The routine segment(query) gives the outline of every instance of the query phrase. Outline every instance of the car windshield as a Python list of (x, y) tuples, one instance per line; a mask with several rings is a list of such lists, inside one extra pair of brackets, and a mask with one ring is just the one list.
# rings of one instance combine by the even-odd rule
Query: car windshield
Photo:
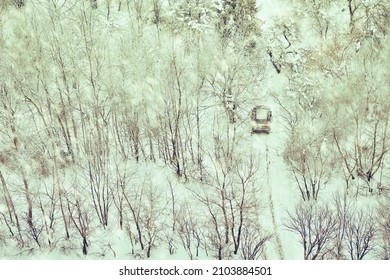
[(268, 110), (263, 108), (258, 109), (256, 110), (256, 114), (255, 116), (256, 120), (267, 120)]

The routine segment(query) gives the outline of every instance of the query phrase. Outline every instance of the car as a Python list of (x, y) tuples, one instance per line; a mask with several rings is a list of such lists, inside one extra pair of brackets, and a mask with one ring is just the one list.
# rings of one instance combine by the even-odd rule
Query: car
[(266, 106), (262, 105), (257, 105), (259, 106), (254, 107), (251, 114), (252, 124), (252, 134), (269, 134), (271, 130), (270, 125), (270, 124), (272, 117), (272, 112), (270, 108)]

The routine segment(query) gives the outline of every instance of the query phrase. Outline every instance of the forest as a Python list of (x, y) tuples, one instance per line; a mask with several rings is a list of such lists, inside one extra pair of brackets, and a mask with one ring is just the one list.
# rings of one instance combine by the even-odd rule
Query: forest
[[(0, 259), (270, 259), (335, 260), (390, 259), (390, 129), (388, 125), (390, 107), (390, 2), (385, 0), (53, 0), (0, 0)], [(256, 108), (268, 108), (267, 129), (256, 130)]]

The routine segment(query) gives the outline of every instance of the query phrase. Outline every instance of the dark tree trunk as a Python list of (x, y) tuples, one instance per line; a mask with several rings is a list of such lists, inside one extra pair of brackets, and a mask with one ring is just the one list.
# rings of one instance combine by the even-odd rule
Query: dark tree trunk
[(83, 255), (87, 255), (87, 251), (88, 245), (87, 241), (85, 237), (83, 237), (83, 245), (82, 249)]

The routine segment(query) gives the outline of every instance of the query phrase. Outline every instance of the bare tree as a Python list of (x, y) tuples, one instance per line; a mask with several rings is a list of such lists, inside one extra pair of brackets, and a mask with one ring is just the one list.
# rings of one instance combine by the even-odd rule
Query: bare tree
[(88, 161), (87, 163), (88, 167), (86, 168), (89, 172), (86, 175), (90, 186), (91, 194), (95, 210), (101, 224), (105, 227), (108, 225), (109, 214), (109, 210), (112, 203), (112, 183), (110, 179), (110, 171), (109, 151), (107, 148), (106, 143), (104, 144), (99, 141), (96, 143), (94, 138), (90, 136), (88, 146), (89, 155), (88, 153), (87, 156)]
[(301, 196), (304, 201), (317, 200), (320, 190), (323, 189), (331, 178), (332, 174), (332, 160), (330, 152), (326, 147), (327, 144), (322, 137), (305, 139), (299, 136), (300, 132), (295, 132), (297, 133), (290, 138), (283, 155), (285, 162), (287, 162), (289, 170), (292, 174), (299, 189)]
[[(347, 97), (341, 98), (335, 101), (339, 111), (344, 118), (351, 121), (344, 121), (343, 125), (339, 119), (333, 130), (334, 145), (339, 156), (341, 164), (343, 168), (347, 191), (352, 187), (356, 188), (356, 195), (362, 193), (361, 189), (365, 190), (364, 194), (373, 193), (375, 188), (374, 181), (380, 185), (382, 176), (378, 176), (381, 172), (386, 156), (390, 149), (389, 140), (389, 106), (384, 100), (388, 98), (383, 93), (382, 88), (375, 85), (376, 81), (371, 78), (363, 84), (357, 81), (355, 84), (349, 86), (358, 88), (359, 96), (352, 100)], [(357, 74), (356, 80), (360, 76), (366, 74)], [(348, 103), (348, 107), (344, 107)], [(370, 64), (375, 62), (371, 61)]]
[(69, 215), (70, 219), (80, 235), (82, 239), (82, 251), (83, 255), (88, 255), (88, 248), (89, 244), (88, 239), (90, 232), (90, 226), (91, 220), (89, 211), (87, 209), (88, 206), (85, 205), (85, 199), (83, 199), (76, 194), (73, 199), (67, 196), (67, 208)]
[(160, 231), (166, 226), (163, 219), (168, 203), (162, 199), (162, 191), (160, 190), (149, 181), (146, 178), (144, 182), (132, 182), (128, 184), (121, 184), (123, 198), (128, 207), (130, 218), (126, 218), (128, 227), (127, 230), (133, 247), (134, 247), (133, 240), (138, 243), (141, 250), (147, 258), (150, 258), (153, 250), (158, 242), (164, 238)]
[(177, 234), (179, 237), (183, 246), (189, 257), (192, 260), (198, 257), (200, 244), (196, 242), (197, 231), (199, 226), (197, 221), (191, 208), (187, 205), (182, 205), (178, 213), (177, 218)]
[(349, 26), (349, 33), (358, 32), (367, 33), (373, 35), (371, 32), (373, 27), (381, 33), (386, 33), (388, 29), (388, 25), (389, 21), (388, 16), (390, 13), (390, 7), (388, 2), (381, 0), (376, 0), (368, 2), (364, 1), (354, 0), (348, 0)]
[(164, 101), (163, 99), (164, 105), (159, 117), (164, 128), (163, 135), (164, 139), (163, 140), (165, 152), (168, 156), (170, 164), (174, 169), (177, 176), (187, 178), (186, 168), (186, 157), (184, 147), (184, 143), (182, 127), (184, 103), (186, 97), (185, 84), (186, 84), (185, 79), (186, 72), (184, 66), (180, 64), (176, 53), (172, 53), (167, 62), (168, 66), (166, 79), (168, 84), (163, 87)]
[[(260, 204), (258, 195), (259, 189), (256, 177), (259, 165), (254, 155), (240, 158), (238, 154), (234, 157), (234, 149), (228, 150), (222, 140), (217, 138), (215, 141), (214, 153), (210, 157), (210, 166), (205, 166), (206, 182), (208, 188), (201, 191), (193, 191), (195, 196), (207, 209), (210, 225), (207, 229), (207, 236), (215, 255), (218, 259), (229, 258), (241, 252), (243, 233), (248, 231), (253, 225), (257, 224), (257, 218), (259, 214)], [(261, 234), (259, 229), (255, 235)]]
[(241, 257), (245, 260), (257, 260), (261, 258), (263, 254), (266, 247), (266, 243), (273, 237), (270, 235), (266, 235), (260, 232), (260, 231), (257, 227), (253, 228), (247, 228), (243, 229), (242, 236), (242, 244), (240, 248)]
[[(18, 236), (19, 242), (23, 247), (24, 241), (22, 235), (20, 222), (19, 221), (19, 217), (15, 209), (15, 206), (12, 198), (9, 191), (5, 180), (3, 175), (1, 171), (0, 172), (0, 180), (3, 187), (4, 197), (9, 213), (9, 219), (12, 224), (15, 221), (18, 232)], [(8, 219), (2, 212), (4, 220), (7, 225), (9, 225), (8, 221)], [(14, 235), (10, 226), (8, 226), (10, 231), (11, 235)]]
[(257, 214), (259, 207), (258, 199), (255, 199), (260, 188), (256, 187), (257, 183), (255, 179), (258, 169), (259, 164), (256, 160), (253, 154), (250, 154), (247, 160), (243, 160), (238, 162), (235, 169), (236, 182), (231, 187), (229, 198), (228, 196), (231, 224), (231, 234), (234, 245), (234, 254), (238, 253), (240, 248), (242, 237), (242, 233), (246, 228), (251, 227), (254, 221), (256, 221)]
[[(31, 188), (28, 167), (25, 163), (31, 164), (32, 162), (31, 152), (28, 146), (24, 146), (25, 136), (21, 132), (22, 127), (19, 122), (17, 116), (18, 110), (17, 105), (20, 101), (20, 95), (15, 93), (13, 97), (11, 92), (18, 90), (18, 86), (13, 87), (3, 84), (0, 91), (2, 98), (1, 102), (2, 106), (1, 111), (2, 115), (2, 119), (4, 119), (8, 125), (6, 127), (5, 134), (5, 140), (4, 144), (9, 147), (9, 151), (5, 151), (5, 155), (10, 152), (15, 158), (6, 163), (8, 168), (10, 168), (21, 179), (23, 188), (22, 192), (26, 200), (27, 205), (26, 216), (26, 220), (28, 227), (29, 237), (32, 237), (40, 247), (39, 238), (41, 231), (40, 227), (35, 225), (34, 214), (33, 192)], [(6, 188), (6, 193), (8, 193), (4, 178), (2, 174), (2, 180), (3, 188)], [(12, 209), (12, 203), (9, 196), (6, 196), (6, 199), (9, 203), (9, 205)]]
[(166, 212), (168, 202), (163, 200), (163, 192), (156, 186), (152, 184), (148, 184), (146, 187), (145, 199), (143, 203), (142, 211), (143, 215), (142, 221), (144, 229), (145, 234), (144, 239), (146, 242), (146, 257), (150, 259), (153, 250), (162, 238), (161, 232), (165, 228), (166, 224), (163, 222), (163, 218)]
[[(145, 248), (143, 236), (143, 231), (141, 217), (141, 205), (144, 194), (144, 191), (142, 187), (137, 187), (133, 186), (133, 189), (129, 192), (127, 184), (121, 184), (122, 192), (125, 201), (130, 210), (131, 216), (136, 229), (136, 239), (140, 246), (141, 250), (144, 250)], [(134, 234), (132, 229), (131, 231), (132, 226), (130, 224), (128, 230), (130, 235), (130, 239), (132, 239)]]
[(298, 204), (293, 212), (288, 212), (288, 219), (285, 225), (288, 230), (297, 234), (300, 236), (300, 242), (303, 247), (303, 259), (308, 260), (323, 259), (331, 245), (332, 241), (336, 236), (338, 224), (337, 220), (332, 210), (326, 205), (318, 205), (310, 202)]
[(300, 75), (295, 75), (290, 79), (289, 88), (289, 94), (282, 96), (274, 95), (274, 99), (279, 105), (281, 110), (281, 114), (288, 137), (285, 143), (283, 154), (283, 158), (298, 188), (303, 200), (317, 200), (320, 192), (332, 178), (334, 174), (333, 171), (336, 161), (332, 148), (330, 138), (330, 126), (329, 124), (331, 117), (327, 118), (327, 101), (325, 95), (321, 94), (321, 86), (315, 85), (315, 77), (303, 77)]
[(332, 242), (333, 244), (329, 251), (329, 258), (338, 260), (347, 258), (345, 250), (345, 240), (346, 236), (347, 224), (351, 214), (354, 210), (350, 201), (349, 197), (346, 193), (340, 194), (342, 193), (335, 193), (332, 197), (332, 201), (334, 205), (334, 210), (338, 225), (336, 232), (335, 237)]
[(379, 257), (382, 259), (389, 260), (390, 258), (390, 196), (389, 194), (385, 194), (385, 196), (381, 202), (379, 207), (377, 221), (378, 219), (378, 233), (380, 237), (378, 240), (379, 253)]
[(345, 234), (346, 244), (348, 248), (349, 254), (352, 260), (362, 260), (373, 248), (373, 240), (376, 229), (375, 228), (375, 220), (372, 211), (360, 209), (350, 214), (346, 222), (346, 227)]
[(329, 31), (333, 26), (334, 28), (334, 23), (330, 12), (331, 10), (332, 4), (335, 1), (325, 0), (324, 1), (318, 0), (312, 0), (308, 1), (304, 0), (297, 1), (301, 5), (302, 13), (305, 13), (310, 23), (312, 28), (320, 38), (326, 39)]

